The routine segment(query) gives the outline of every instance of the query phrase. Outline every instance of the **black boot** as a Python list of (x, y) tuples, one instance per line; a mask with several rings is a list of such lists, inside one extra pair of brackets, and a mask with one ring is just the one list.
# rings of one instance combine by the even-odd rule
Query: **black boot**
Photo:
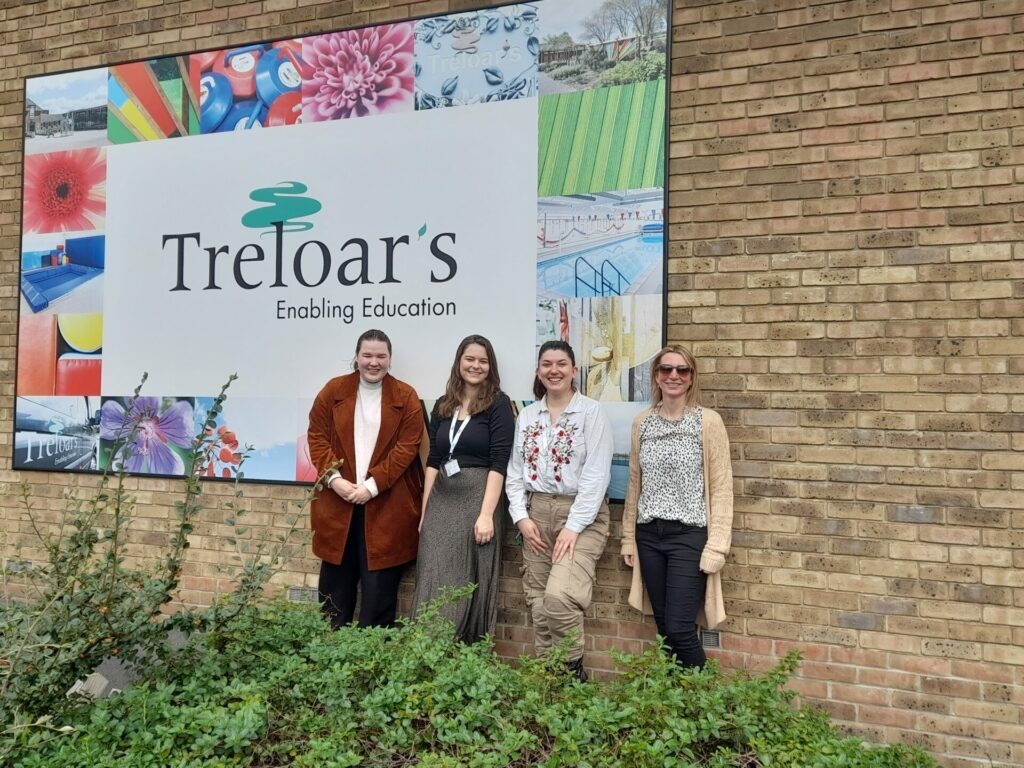
[(566, 669), (568, 673), (576, 677), (577, 680), (582, 683), (587, 682), (588, 676), (583, 665), (583, 658), (581, 657), (577, 659), (566, 663)]

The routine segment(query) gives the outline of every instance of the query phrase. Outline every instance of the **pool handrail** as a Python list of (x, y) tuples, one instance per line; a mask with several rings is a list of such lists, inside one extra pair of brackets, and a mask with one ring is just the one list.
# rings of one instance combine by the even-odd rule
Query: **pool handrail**
[[(621, 296), (622, 283), (625, 277), (621, 271), (607, 259), (602, 260), (600, 271), (583, 256), (578, 256), (574, 262), (574, 293), (576, 298), (580, 298), (579, 285), (581, 283), (593, 292), (594, 297), (603, 297), (609, 295)], [(580, 261), (590, 268), (596, 278), (593, 284), (587, 282), (580, 274)], [(610, 268), (618, 278), (617, 285), (613, 285), (605, 275), (605, 267)], [(598, 289), (598, 281), (600, 285)]]

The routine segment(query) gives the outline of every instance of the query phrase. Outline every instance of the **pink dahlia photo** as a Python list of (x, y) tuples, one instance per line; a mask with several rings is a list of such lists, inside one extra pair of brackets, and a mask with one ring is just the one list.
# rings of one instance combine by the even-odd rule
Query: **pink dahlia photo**
[(101, 229), (105, 216), (106, 190), (106, 168), (104, 151), (99, 147), (26, 156), (24, 170), (24, 232), (45, 233)]
[(303, 58), (313, 72), (302, 83), (302, 121), (312, 122), (413, 110), (414, 88), (414, 24), (400, 23), (333, 33), (307, 38), (303, 42)]

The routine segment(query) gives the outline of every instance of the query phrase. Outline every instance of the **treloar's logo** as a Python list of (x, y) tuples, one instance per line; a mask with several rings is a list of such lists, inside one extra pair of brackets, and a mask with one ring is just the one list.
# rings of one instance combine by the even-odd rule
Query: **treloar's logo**
[[(420, 278), (428, 278), (430, 283), (445, 283), (454, 278), (459, 267), (452, 251), (457, 239), (456, 232), (442, 231), (426, 241), (428, 254), (424, 254), (422, 244), (429, 230), (425, 223), (417, 229), (415, 242), (406, 234), (373, 238), (349, 237), (334, 251), (325, 243), (314, 238), (298, 244), (288, 258), (285, 251), (285, 234), (313, 229), (313, 222), (302, 220), (320, 212), (324, 207), (318, 199), (307, 195), (308, 187), (299, 181), (283, 181), (274, 186), (258, 188), (250, 192), (249, 200), (265, 204), (242, 215), (241, 223), (245, 228), (263, 230), (261, 236), (274, 235), (274, 245), (266, 249), (258, 243), (246, 243), (236, 247), (227, 244), (204, 246), (201, 231), (162, 235), (162, 247), (175, 242), (174, 254), (176, 258), (175, 283), (170, 291), (189, 291), (197, 278), (207, 280), (201, 290), (222, 290), (221, 282), (233, 283), (239, 288), (250, 290), (262, 287), (287, 288), (292, 280), (307, 288), (319, 287), (334, 275), (338, 284), (345, 286), (404, 282), (398, 276), (420, 267)], [(424, 262), (430, 274), (423, 274)], [(427, 255), (435, 261), (424, 261)]]
[(318, 213), (322, 208), (321, 202), (314, 198), (302, 196), (308, 191), (308, 187), (300, 182), (286, 181), (275, 186), (256, 189), (249, 193), (250, 200), (269, 204), (254, 209), (245, 214), (241, 220), (242, 225), (248, 228), (265, 230), (264, 234), (271, 234), (276, 223), (281, 222), (285, 232), (307, 231), (313, 227), (312, 222), (297, 220)]

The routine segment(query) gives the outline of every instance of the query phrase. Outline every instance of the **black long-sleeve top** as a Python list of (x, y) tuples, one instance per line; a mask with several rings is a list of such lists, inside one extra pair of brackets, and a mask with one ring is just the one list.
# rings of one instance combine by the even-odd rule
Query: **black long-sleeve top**
[[(515, 423), (510, 399), (503, 393), (499, 393), (490, 407), (479, 413), (474, 414), (457, 442), (454, 457), (462, 468), (487, 468), (505, 476), (514, 439)], [(449, 437), (451, 417), (441, 418), (438, 413), (438, 404), (434, 406), (428, 429), (430, 445), (427, 465), (438, 470), (449, 457)], [(456, 433), (461, 424), (456, 423)]]

